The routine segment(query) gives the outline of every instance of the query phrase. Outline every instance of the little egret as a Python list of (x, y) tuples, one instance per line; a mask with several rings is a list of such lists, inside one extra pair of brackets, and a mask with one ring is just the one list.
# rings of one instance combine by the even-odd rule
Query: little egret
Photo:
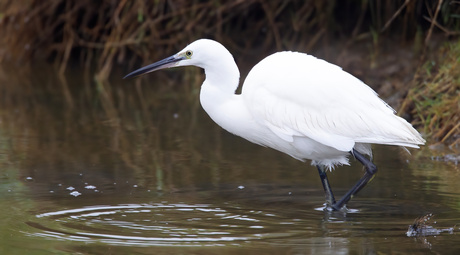
[[(213, 121), (224, 129), (253, 143), (280, 151), (302, 161), (311, 160), (311, 164), (316, 166), (325, 192), (327, 210), (341, 210), (351, 198), (369, 182), (377, 171), (377, 167), (371, 162), (372, 156), (371, 144), (381, 144), (417, 148), (426, 142), (419, 133), (404, 119), (395, 115), (395, 111), (391, 107), (378, 97), (377, 93), (361, 81), (337, 66), (303, 53), (293, 52), (278, 52), (267, 57), (254, 66), (247, 76), (240, 94), (235, 94), (239, 81), (239, 70), (230, 52), (218, 42), (207, 39), (201, 39), (192, 43), (176, 54), (162, 60), (139, 69), (128, 74), (124, 78), (134, 77), (161, 69), (182, 66), (196, 66), (204, 69), (206, 78), (201, 87), (200, 96), (201, 105)], [(335, 200), (326, 172), (338, 165), (349, 165), (348, 155), (357, 159), (365, 168), (364, 175), (339, 201)]]

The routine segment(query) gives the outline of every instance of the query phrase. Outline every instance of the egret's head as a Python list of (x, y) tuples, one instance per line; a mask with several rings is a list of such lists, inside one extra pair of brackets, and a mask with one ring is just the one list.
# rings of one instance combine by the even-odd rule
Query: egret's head
[(164, 59), (159, 61), (136, 70), (130, 73), (123, 78), (135, 77), (158, 70), (168, 68), (180, 66), (191, 66), (189, 65), (197, 66), (202, 68), (206, 68), (207, 64), (214, 62), (213, 60), (222, 56), (226, 52), (229, 54), (225, 47), (219, 43), (215, 41), (207, 39), (200, 39), (190, 44), (182, 50), (176, 54)]

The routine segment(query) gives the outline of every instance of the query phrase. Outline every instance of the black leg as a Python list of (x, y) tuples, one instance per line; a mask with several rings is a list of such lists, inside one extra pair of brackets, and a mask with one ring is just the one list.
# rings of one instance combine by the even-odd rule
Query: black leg
[(317, 165), (317, 167), (322, 183), (325, 192), (326, 202), (326, 206), (329, 208), (333, 208), (336, 202), (331, 188), (328, 180), (325, 168), (321, 165)]
[(366, 170), (365, 174), (338, 202), (333, 205), (333, 209), (338, 210), (339, 210), (344, 206), (346, 205), (348, 201), (368, 183), (373, 177), (377, 171), (377, 167), (368, 159), (360, 153), (354, 149), (350, 152), (357, 160), (363, 164)]

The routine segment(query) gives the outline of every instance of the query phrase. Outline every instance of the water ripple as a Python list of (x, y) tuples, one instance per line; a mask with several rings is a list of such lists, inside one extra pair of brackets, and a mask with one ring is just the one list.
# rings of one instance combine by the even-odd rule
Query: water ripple
[(231, 242), (232, 245), (246, 241), (265, 238), (288, 236), (288, 232), (282, 233), (283, 226), (295, 225), (295, 219), (280, 218), (276, 213), (257, 210), (246, 210), (228, 205), (224, 207), (218, 207), (208, 204), (192, 204), (178, 203), (174, 204), (162, 203), (152, 204), (132, 204), (92, 206), (37, 214), (34, 221), (26, 222), (30, 226), (40, 231), (28, 235), (66, 240), (92, 242), (101, 242), (110, 244), (143, 246), (170, 245), (192, 246), (199, 245), (220, 245)]

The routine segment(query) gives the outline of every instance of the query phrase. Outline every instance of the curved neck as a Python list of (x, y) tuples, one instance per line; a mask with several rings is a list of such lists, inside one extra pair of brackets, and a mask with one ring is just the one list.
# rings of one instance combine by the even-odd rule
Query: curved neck
[(200, 96), (200, 101), (203, 108), (211, 118), (215, 122), (230, 133), (237, 134), (242, 127), (246, 125), (251, 125), (251, 117), (240, 95), (235, 94), (235, 90), (237, 89), (239, 80), (239, 71), (235, 63), (232, 58), (232, 61), (223, 61), (223, 63), (227, 63), (227, 65), (206, 66), (205, 68), (206, 78), (201, 87)]
[(206, 77), (202, 87), (209, 86), (214, 87), (220, 90), (224, 93), (222, 96), (228, 96), (233, 95), (238, 87), (239, 83), (240, 73), (238, 68), (233, 58), (230, 53), (228, 55), (220, 56), (222, 61), (216, 62), (210, 62), (216, 64), (209, 64), (201, 67), (205, 70)]

